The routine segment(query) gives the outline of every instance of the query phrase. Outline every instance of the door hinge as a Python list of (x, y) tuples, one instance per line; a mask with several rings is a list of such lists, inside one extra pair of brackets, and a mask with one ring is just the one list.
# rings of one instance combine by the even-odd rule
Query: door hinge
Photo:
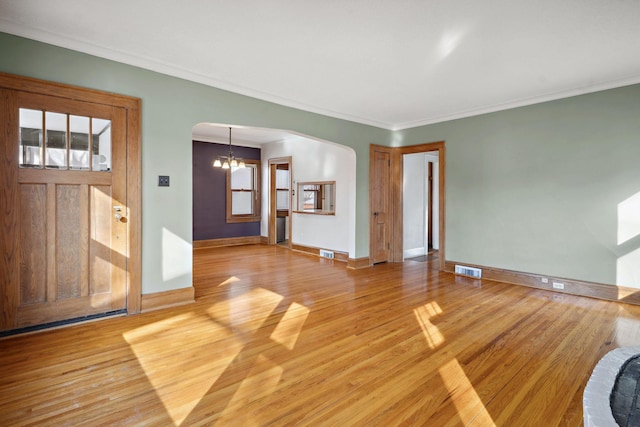
[(388, 161), (388, 167), (390, 167), (390, 158)]
[(390, 249), (390, 243), (387, 244), (388, 249)]

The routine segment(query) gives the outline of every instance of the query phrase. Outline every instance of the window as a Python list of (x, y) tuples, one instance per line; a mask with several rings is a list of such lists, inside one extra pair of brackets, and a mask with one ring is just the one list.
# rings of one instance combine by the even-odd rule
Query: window
[(111, 121), (90, 117), (21, 108), (19, 112), (20, 126), (19, 164), (21, 168), (75, 170), (110, 171), (111, 145)]
[(260, 165), (259, 161), (251, 160), (245, 160), (245, 168), (233, 167), (227, 170), (227, 197), (226, 218), (227, 222), (255, 222), (260, 220)]
[(335, 181), (326, 181), (322, 182), (298, 182), (298, 209), (294, 212), (301, 213), (308, 213), (326, 215), (335, 215)]
[(318, 184), (311, 184), (302, 186), (303, 190), (303, 210), (310, 211), (321, 209), (321, 203), (323, 199), (322, 190), (321, 186)]
[[(290, 183), (289, 170), (285, 169), (276, 169), (276, 211), (289, 211), (290, 199), (289, 192)], [(288, 167), (288, 165), (279, 165), (276, 167)]]

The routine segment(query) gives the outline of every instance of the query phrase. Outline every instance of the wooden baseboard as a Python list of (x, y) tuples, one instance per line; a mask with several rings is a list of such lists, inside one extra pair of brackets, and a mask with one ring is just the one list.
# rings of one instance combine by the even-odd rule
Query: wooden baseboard
[[(292, 243), (291, 248), (293, 250), (311, 254), (318, 256), (320, 256), (320, 248), (313, 247)], [(334, 252), (334, 260), (343, 262), (347, 262), (348, 258), (348, 253), (334, 250), (330, 249), (324, 249)]]
[(253, 244), (259, 244), (263, 243), (263, 236), (243, 236), (245, 237), (222, 238), (217, 239), (201, 240), (197, 240), (193, 241), (193, 249), (199, 249), (216, 247), (233, 246)]
[(146, 312), (164, 308), (172, 307), (195, 302), (194, 293), (194, 289), (191, 285), (191, 287), (184, 288), (148, 294), (142, 295), (141, 304), (141, 312)]
[[(527, 273), (478, 265), (460, 262), (446, 261), (444, 271), (454, 273), (456, 264), (468, 266), (482, 269), (482, 280), (492, 280), (525, 286), (557, 292), (589, 297), (605, 300), (623, 302), (636, 305), (640, 305), (640, 289), (631, 288), (563, 278), (537, 274)], [(563, 290), (553, 288), (553, 282), (559, 282), (565, 285)], [(542, 283), (543, 278), (547, 279), (549, 283)]]
[(370, 261), (369, 257), (364, 257), (360, 258), (349, 258), (347, 262), (347, 268), (352, 269), (359, 269), (366, 268), (370, 267)]

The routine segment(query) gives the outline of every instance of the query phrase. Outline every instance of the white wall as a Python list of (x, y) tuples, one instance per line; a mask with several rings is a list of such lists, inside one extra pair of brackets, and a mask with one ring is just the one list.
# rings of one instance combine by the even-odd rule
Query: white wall
[[(403, 237), (403, 254), (404, 258), (414, 257), (426, 254), (428, 250), (427, 243), (427, 233), (426, 224), (431, 220), (432, 226), (433, 249), (439, 250), (439, 165), (437, 152), (408, 154), (403, 156)], [(427, 183), (429, 162), (433, 163), (433, 197), (431, 201), (428, 200), (428, 190)], [(432, 203), (433, 218), (428, 218), (427, 203)]]
[[(292, 156), (292, 166), (293, 188), (297, 196), (297, 183), (308, 181), (336, 181), (336, 215), (292, 214), (292, 243), (307, 246), (344, 252), (348, 252), (350, 258), (355, 258), (355, 219), (356, 157), (353, 149), (337, 144), (301, 137), (291, 139), (265, 144), (262, 148), (262, 167), (263, 175), (262, 184), (263, 196), (262, 209), (261, 232), (263, 236), (268, 235), (268, 211), (269, 177), (268, 160), (274, 158)], [(292, 196), (292, 209), (296, 209), (295, 196)]]
[(427, 253), (426, 242), (425, 216), (426, 214), (425, 206), (426, 200), (426, 162), (424, 153), (416, 153), (414, 154), (408, 154), (403, 156), (403, 188), (403, 256), (406, 258), (423, 255)]

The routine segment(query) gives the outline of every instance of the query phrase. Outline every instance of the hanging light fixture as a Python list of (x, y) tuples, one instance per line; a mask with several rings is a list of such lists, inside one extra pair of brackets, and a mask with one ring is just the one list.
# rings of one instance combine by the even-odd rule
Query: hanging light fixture
[(213, 167), (216, 167), (224, 169), (228, 169), (231, 167), (236, 167), (243, 168), (246, 166), (244, 161), (241, 159), (236, 159), (233, 154), (231, 140), (231, 134), (233, 128), (229, 127), (229, 142), (228, 153), (226, 157), (219, 157), (215, 159), (213, 163)]

